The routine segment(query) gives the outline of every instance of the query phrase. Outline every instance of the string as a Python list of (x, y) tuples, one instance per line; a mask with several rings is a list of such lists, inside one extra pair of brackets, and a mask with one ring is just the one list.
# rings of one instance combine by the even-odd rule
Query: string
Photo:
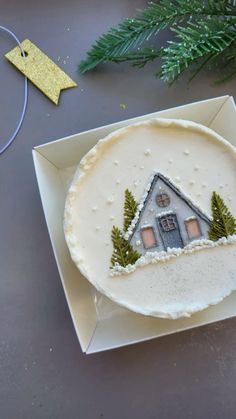
[[(1, 155), (8, 149), (15, 139), (20, 129), (24, 119), (27, 105), (28, 93), (27, 77), (25, 77), (24, 84), (24, 92), (23, 105), (19, 120), (14, 131), (11, 136), (6, 142), (0, 150), (0, 155)], [(19, 40), (15, 34), (7, 28), (3, 26), (0, 26), (0, 30), (1, 30), (7, 33), (12, 37), (13, 37), (16, 42), (18, 45), (21, 51), (22, 56), (25, 58), (26, 56), (24, 51), (21, 45)]]

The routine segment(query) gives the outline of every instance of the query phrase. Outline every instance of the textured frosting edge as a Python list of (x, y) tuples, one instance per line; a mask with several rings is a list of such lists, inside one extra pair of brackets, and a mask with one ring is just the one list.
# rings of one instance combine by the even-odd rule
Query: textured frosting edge
[(66, 197), (63, 224), (65, 238), (72, 259), (83, 276), (100, 292), (117, 304), (123, 307), (140, 314), (156, 317), (170, 319), (177, 319), (183, 317), (189, 317), (195, 313), (203, 310), (212, 305), (217, 304), (230, 294), (235, 288), (230, 289), (212, 302), (194, 306), (182, 311), (175, 311), (169, 312), (150, 309), (146, 309), (128, 303), (124, 300), (118, 299), (116, 295), (106, 290), (96, 281), (91, 279), (89, 273), (86, 268), (82, 257), (76, 246), (77, 238), (73, 232), (72, 215), (73, 202), (78, 192), (79, 188), (87, 173), (92, 167), (94, 162), (98, 159), (99, 155), (103, 148), (107, 143), (119, 140), (121, 136), (138, 127), (153, 126), (165, 128), (177, 128), (192, 129), (193, 131), (208, 135), (214, 140), (223, 144), (236, 158), (236, 148), (213, 130), (203, 125), (189, 120), (161, 118), (154, 118), (145, 120), (114, 131), (98, 141), (96, 145), (89, 150), (81, 160), (76, 171)]

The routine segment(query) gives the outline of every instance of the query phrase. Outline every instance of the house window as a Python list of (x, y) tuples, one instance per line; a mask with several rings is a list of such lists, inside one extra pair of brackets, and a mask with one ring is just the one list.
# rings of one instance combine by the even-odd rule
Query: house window
[(157, 205), (162, 208), (164, 208), (168, 206), (169, 206), (170, 202), (170, 198), (168, 194), (166, 193), (159, 193), (158, 195), (157, 193), (156, 199)]
[(168, 232), (176, 229), (176, 225), (175, 220), (173, 216), (165, 216), (160, 219), (160, 223), (163, 230), (163, 231)]
[(157, 243), (154, 230), (153, 227), (145, 227), (141, 229), (141, 236), (144, 248), (147, 249), (152, 248), (157, 246)]
[(202, 234), (201, 233), (200, 227), (198, 219), (193, 217), (194, 218), (192, 218), (185, 220), (185, 224), (187, 233), (190, 240), (200, 238)]

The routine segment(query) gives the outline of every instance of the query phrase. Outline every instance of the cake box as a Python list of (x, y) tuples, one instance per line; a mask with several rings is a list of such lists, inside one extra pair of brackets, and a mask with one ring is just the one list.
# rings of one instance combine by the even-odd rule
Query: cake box
[(165, 118), (179, 118), (199, 123), (211, 128), (235, 146), (236, 118), (236, 108), (232, 97), (224, 96), (138, 117), (88, 131), (36, 147), (33, 151), (34, 164), (47, 225), (64, 290), (76, 332), (83, 351), (87, 353), (91, 353), (114, 348), (142, 341), (232, 317), (236, 314), (236, 291), (220, 303), (190, 317), (175, 320), (155, 318), (137, 314), (116, 304), (97, 291), (79, 272), (71, 259), (65, 242), (63, 230), (63, 213), (67, 191), (77, 166), (82, 157), (102, 138), (119, 128), (144, 120), (158, 117)]

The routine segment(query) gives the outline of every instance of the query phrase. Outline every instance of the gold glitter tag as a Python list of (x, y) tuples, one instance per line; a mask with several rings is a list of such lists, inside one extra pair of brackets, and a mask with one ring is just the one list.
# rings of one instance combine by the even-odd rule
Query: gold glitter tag
[(26, 39), (21, 44), (23, 50), (24, 50), (26, 57), (23, 57), (18, 46), (7, 53), (5, 57), (14, 65), (51, 100), (57, 105), (58, 103), (61, 90), (77, 86), (77, 84), (44, 53), (35, 45), (30, 40)]

